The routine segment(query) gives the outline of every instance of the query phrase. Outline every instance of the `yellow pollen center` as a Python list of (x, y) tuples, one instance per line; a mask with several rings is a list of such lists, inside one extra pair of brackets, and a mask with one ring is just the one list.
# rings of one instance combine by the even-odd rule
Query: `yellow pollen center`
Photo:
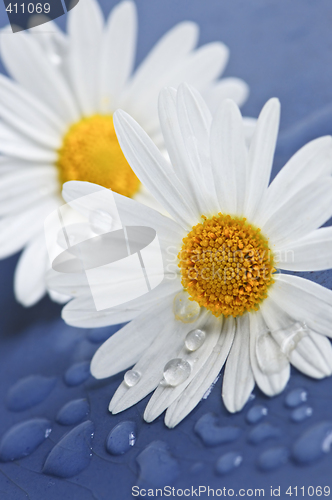
[(122, 152), (115, 133), (112, 116), (97, 114), (83, 119), (72, 125), (64, 136), (62, 145), (58, 152), (57, 166), (59, 170), (59, 174), (61, 183), (71, 180), (89, 181), (103, 186), (128, 197), (132, 197), (139, 190), (140, 182), (130, 167)]
[(208, 309), (217, 317), (221, 315), (228, 316), (239, 316), (248, 311), (258, 310), (260, 304), (267, 296), (267, 290), (274, 281), (272, 275), (275, 270), (273, 266), (273, 258), (268, 245), (268, 240), (261, 234), (260, 229), (254, 227), (248, 223), (245, 218), (237, 218), (219, 213), (218, 215), (210, 218), (202, 216), (203, 222), (196, 225), (183, 240), (183, 245), (178, 256), (182, 279), (182, 285), (189, 294), (191, 299)]

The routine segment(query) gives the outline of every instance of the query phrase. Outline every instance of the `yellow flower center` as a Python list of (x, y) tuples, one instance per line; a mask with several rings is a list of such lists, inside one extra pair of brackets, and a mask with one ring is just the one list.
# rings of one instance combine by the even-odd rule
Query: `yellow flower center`
[(273, 258), (269, 248), (267, 239), (261, 234), (260, 229), (254, 227), (248, 223), (245, 218), (237, 218), (219, 213), (218, 215), (210, 218), (202, 216), (203, 222), (196, 225), (183, 240), (183, 245), (178, 256), (180, 260), (179, 265), (182, 277), (182, 285), (194, 301), (208, 309), (217, 317), (221, 315), (236, 317), (246, 312), (259, 309), (259, 304), (266, 298), (268, 287), (274, 282), (272, 274), (275, 270), (273, 266)]
[(101, 185), (114, 191), (126, 196), (131, 197), (139, 190), (140, 182), (130, 167), (123, 154), (116, 136), (113, 123), (113, 117), (110, 115), (101, 115), (97, 114), (83, 119), (72, 125), (64, 136), (62, 145), (58, 152), (57, 166), (59, 170), (60, 179), (61, 183), (71, 180), (76, 180), (87, 181)]

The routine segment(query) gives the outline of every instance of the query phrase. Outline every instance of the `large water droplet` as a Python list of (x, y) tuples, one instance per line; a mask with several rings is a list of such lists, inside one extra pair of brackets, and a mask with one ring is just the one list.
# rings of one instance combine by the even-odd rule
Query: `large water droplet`
[(224, 475), (228, 473), (229, 473), (236, 468), (241, 464), (243, 459), (241, 455), (239, 453), (235, 452), (229, 452), (220, 457), (217, 462), (216, 467), (216, 472), (220, 475)]
[(261, 405), (254, 405), (248, 412), (246, 418), (247, 422), (253, 424), (257, 423), (265, 417), (268, 413), (268, 409), (265, 407)]
[(305, 337), (309, 335), (309, 330), (304, 322), (295, 322), (287, 327), (279, 330), (273, 331), (273, 336), (277, 339), (281, 350), (288, 358), (291, 353), (297, 346), (301, 340)]
[(80, 422), (88, 415), (89, 411), (89, 402), (85, 399), (78, 399), (71, 401), (64, 405), (59, 411), (56, 418), (57, 422), (63, 425), (72, 425), (76, 424)]
[(45, 462), (43, 469), (43, 473), (65, 478), (72, 477), (86, 468), (90, 463), (92, 452), (92, 441), (94, 430), (94, 424), (90, 421), (86, 421), (74, 428), (61, 439), (58, 444), (56, 444), (49, 454)]
[(203, 344), (205, 340), (206, 336), (206, 335), (204, 331), (199, 329), (194, 329), (187, 334), (185, 341), (185, 345), (188, 350), (193, 352), (200, 348)]
[(313, 409), (306, 405), (304, 405), (299, 407), (292, 411), (291, 416), (291, 420), (298, 423), (303, 421), (310, 417), (313, 413)]
[(179, 467), (175, 458), (173, 458), (168, 450), (167, 444), (161, 441), (153, 441), (138, 455), (137, 460), (140, 469), (138, 481), (140, 485), (149, 486), (161, 487), (172, 484), (179, 475)]
[(256, 346), (256, 356), (258, 365), (262, 372), (266, 374), (270, 374), (279, 373), (280, 371), (288, 366), (288, 360), (287, 358), (269, 332), (261, 334), (257, 337)]
[(19, 459), (29, 455), (49, 436), (51, 429), (51, 422), (42, 418), (33, 418), (35, 419), (28, 420), (15, 425), (8, 430), (2, 438), (0, 444), (0, 460), (5, 462)]
[(177, 386), (184, 382), (190, 375), (191, 371), (191, 367), (189, 363), (185, 360), (180, 358), (176, 358), (171, 360), (165, 365), (163, 373), (164, 379), (167, 385), (173, 386)]
[(75, 386), (79, 385), (88, 379), (90, 375), (90, 361), (85, 361), (83, 362), (74, 364), (67, 370), (64, 377), (65, 383), (69, 386)]
[(182, 291), (177, 294), (174, 299), (173, 306), (173, 312), (176, 319), (181, 321), (184, 323), (193, 323), (198, 317), (200, 313), (200, 307), (198, 303), (194, 301), (189, 300), (189, 296), (187, 292)]
[(259, 457), (257, 463), (258, 467), (262, 470), (267, 471), (276, 469), (287, 462), (289, 455), (289, 451), (284, 447), (274, 447), (263, 452)]
[(110, 232), (114, 229), (114, 219), (109, 213), (102, 210), (97, 210), (91, 212), (89, 216), (89, 221), (91, 229), (97, 234), (104, 234)]
[(236, 440), (241, 434), (241, 429), (237, 427), (233, 426), (220, 426), (218, 418), (212, 413), (207, 413), (200, 418), (195, 425), (194, 429), (196, 433), (201, 439), (205, 445), (210, 447), (232, 442)]
[(254, 444), (258, 444), (268, 439), (275, 438), (277, 438), (281, 436), (281, 430), (276, 427), (268, 423), (263, 423), (259, 424), (254, 428), (252, 430), (249, 434), (248, 439), (250, 443)]
[(285, 401), (285, 405), (290, 408), (294, 408), (302, 404), (302, 403), (307, 401), (307, 397), (308, 395), (306, 390), (302, 388), (298, 388), (289, 392), (286, 396)]
[(128, 387), (132, 387), (137, 384), (140, 379), (141, 375), (138, 371), (132, 370), (130, 370), (126, 372), (124, 376), (124, 381)]
[(298, 462), (302, 464), (310, 463), (318, 460), (324, 456), (324, 454), (329, 452), (332, 444), (332, 421), (326, 421), (315, 425), (304, 432), (294, 444), (292, 452), (293, 458)]
[(124, 421), (126, 422), (121, 422), (112, 429), (109, 434), (106, 441), (106, 448), (109, 453), (113, 455), (120, 455), (125, 453), (131, 449), (135, 445), (137, 432), (137, 428), (135, 422), (129, 421)]
[(39, 375), (31, 375), (20, 380), (12, 386), (7, 395), (7, 405), (9, 410), (14, 411), (23, 411), (44, 401), (56, 385), (56, 378), (52, 377), (46, 377)]

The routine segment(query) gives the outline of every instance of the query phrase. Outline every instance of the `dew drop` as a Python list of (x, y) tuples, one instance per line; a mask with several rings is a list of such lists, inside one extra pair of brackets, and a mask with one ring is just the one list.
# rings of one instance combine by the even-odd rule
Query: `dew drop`
[(116, 425), (110, 432), (107, 438), (106, 443), (106, 448), (109, 453), (113, 455), (121, 455), (125, 453), (131, 449), (135, 445), (137, 433), (137, 428), (135, 422), (129, 421), (124, 421)]
[(298, 423), (303, 421), (310, 417), (313, 413), (313, 409), (310, 407), (306, 405), (297, 408), (292, 411), (291, 416), (291, 420)]
[(297, 346), (301, 340), (309, 335), (309, 332), (307, 326), (304, 322), (296, 322), (289, 326), (289, 327), (274, 331), (273, 336), (278, 339), (278, 342), (281, 350), (288, 358), (291, 353)]
[(276, 427), (268, 423), (262, 423), (255, 426), (249, 434), (248, 439), (250, 443), (254, 444), (258, 444), (268, 439), (275, 438), (277, 438), (281, 436), (281, 430)]
[(179, 475), (179, 466), (177, 461), (170, 453), (167, 444), (162, 441), (153, 441), (138, 455), (137, 460), (139, 467), (139, 474), (138, 483), (141, 485), (149, 485), (157, 487), (161, 487), (172, 484)]
[(6, 462), (19, 459), (29, 455), (36, 450), (37, 447), (40, 446), (49, 435), (51, 431), (51, 422), (42, 418), (35, 418), (17, 424), (10, 428), (1, 439), (0, 446), (0, 460)]
[(260, 470), (267, 471), (273, 470), (278, 468), (287, 462), (289, 457), (289, 451), (284, 447), (276, 447), (266, 450), (260, 455), (258, 459), (257, 464)]
[(180, 358), (176, 358), (171, 360), (165, 365), (163, 373), (164, 379), (166, 384), (174, 387), (179, 385), (185, 381), (190, 375), (191, 371), (191, 367), (189, 363), (185, 360)]
[(266, 374), (270, 374), (279, 373), (280, 371), (288, 366), (288, 360), (287, 358), (269, 332), (261, 334), (257, 337), (256, 346), (256, 357), (258, 365), (262, 372)]
[(217, 474), (222, 475), (229, 473), (233, 470), (237, 468), (241, 464), (243, 459), (241, 455), (239, 453), (235, 452), (230, 452), (225, 454), (219, 458), (216, 464), (216, 470)]
[(193, 352), (200, 348), (203, 344), (205, 340), (206, 335), (204, 331), (199, 329), (194, 329), (187, 334), (185, 341), (185, 345), (188, 350)]
[(325, 421), (313, 426), (304, 432), (295, 443), (292, 450), (293, 457), (298, 463), (307, 464), (321, 459), (324, 455), (330, 451), (332, 442), (332, 421)]
[(91, 229), (97, 234), (104, 234), (113, 230), (114, 226), (114, 221), (112, 216), (108, 213), (102, 210), (97, 210), (91, 212), (89, 216), (89, 221)]
[(79, 385), (84, 382), (89, 378), (90, 374), (90, 361), (85, 361), (83, 362), (77, 363), (71, 366), (66, 372), (64, 377), (65, 383), (69, 386), (75, 386)]
[(261, 405), (255, 405), (249, 410), (247, 414), (246, 419), (248, 423), (253, 424), (257, 423), (263, 419), (268, 413), (268, 409), (265, 407)]
[(203, 443), (207, 446), (211, 447), (235, 441), (239, 437), (241, 433), (241, 429), (237, 427), (233, 426), (220, 426), (218, 418), (212, 413), (207, 413), (200, 418), (196, 423), (194, 428), (195, 432), (201, 439)]
[(294, 408), (302, 404), (302, 403), (307, 401), (308, 394), (306, 390), (302, 388), (298, 388), (293, 390), (286, 395), (285, 401), (285, 405), (290, 408)]
[(193, 323), (198, 317), (200, 313), (200, 307), (198, 303), (189, 299), (189, 296), (187, 292), (182, 291), (177, 294), (174, 299), (173, 306), (173, 312), (176, 319), (185, 323)]
[(31, 375), (20, 380), (12, 386), (7, 395), (7, 406), (10, 411), (22, 411), (32, 407), (40, 403), (46, 399), (55, 386), (56, 382), (56, 378), (52, 377), (46, 377), (39, 375)]
[(78, 399), (71, 401), (64, 405), (59, 411), (56, 418), (57, 422), (63, 425), (73, 425), (77, 424), (83, 420), (87, 416), (89, 412), (89, 402), (85, 399)]
[(86, 421), (74, 428), (61, 439), (54, 447), (49, 454), (45, 462), (43, 469), (43, 473), (65, 478), (72, 477), (86, 468), (89, 464), (91, 459), (92, 441), (94, 430), (94, 424), (90, 421)]
[(137, 384), (141, 377), (141, 375), (138, 371), (134, 370), (130, 370), (126, 372), (124, 376), (124, 381), (128, 387), (132, 387)]

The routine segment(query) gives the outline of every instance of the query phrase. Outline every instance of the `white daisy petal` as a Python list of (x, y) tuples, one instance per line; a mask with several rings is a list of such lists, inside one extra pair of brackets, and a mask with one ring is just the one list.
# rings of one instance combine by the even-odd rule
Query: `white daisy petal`
[(268, 101), (263, 108), (259, 116), (249, 150), (249, 181), (246, 189), (245, 212), (247, 218), (253, 221), (259, 207), (262, 201), (269, 183), (275, 149), (276, 145), (280, 116), (280, 104), (278, 100), (274, 98)]
[(311, 329), (327, 336), (332, 337), (332, 291), (312, 281), (296, 276), (281, 274), (276, 277), (276, 281), (271, 287), (269, 291), (269, 298), (291, 317), (296, 321), (301, 323), (305, 322)]
[(289, 246), (280, 248), (276, 252), (278, 260), (277, 263), (278, 268), (293, 271), (315, 271), (328, 269), (332, 268), (332, 227), (325, 227), (314, 231), (305, 237)]
[(319, 227), (331, 217), (332, 213), (332, 199), (331, 195), (332, 185), (332, 177), (325, 177), (317, 180), (306, 186), (287, 201), (277, 210), (272, 215), (261, 227), (264, 234), (268, 235), (275, 250), (284, 246), (290, 246)]
[(303, 188), (322, 176), (327, 176), (331, 174), (332, 170), (332, 139), (329, 135), (314, 140), (302, 147), (287, 163), (281, 170), (268, 188), (264, 201), (260, 209), (260, 213), (257, 219), (257, 223), (261, 226), (268, 220), (270, 216), (282, 206), (287, 201)]
[(32, 238), (42, 230), (44, 218), (49, 213), (57, 207), (57, 201), (51, 198), (32, 206), (19, 215), (9, 216), (0, 220), (0, 258), (4, 258), (18, 251)]
[(47, 286), (49, 290), (57, 292), (60, 294), (66, 295), (71, 297), (88, 296), (90, 292), (90, 290), (86, 275), (85, 273), (70, 273), (66, 274), (57, 272), (51, 268), (47, 273), (46, 278)]
[[(212, 119), (211, 113), (199, 93), (192, 87), (187, 84), (181, 84), (177, 92), (177, 107), (178, 123), (183, 140), (186, 153), (188, 160), (182, 167), (182, 182), (189, 188), (192, 198), (195, 199), (195, 204), (199, 209), (199, 214), (204, 213), (216, 213), (219, 207), (214, 182), (210, 159), (209, 148), (209, 136)], [(186, 167), (188, 163), (189, 171)]]
[(119, 97), (132, 71), (134, 62), (136, 45), (137, 25), (137, 14), (134, 2), (126, 0), (114, 7), (109, 17), (103, 39), (100, 60), (100, 111), (104, 112), (113, 111), (118, 107)]
[[(283, 391), (290, 377), (290, 365), (286, 357), (272, 336), (268, 329), (260, 311), (256, 313), (250, 313), (250, 361), (255, 380), (260, 389), (268, 396), (273, 396)], [(262, 303), (262, 308), (265, 306)]]
[(227, 360), (224, 373), (222, 389), (222, 395), (223, 401), (227, 409), (232, 413), (240, 411), (247, 402), (255, 384), (254, 378), (250, 363), (250, 333), (249, 319), (248, 315), (237, 317), (236, 322), (237, 322), (236, 331), (230, 353)]
[(154, 330), (157, 330), (158, 335), (133, 368), (133, 370), (137, 372), (141, 375), (138, 381), (134, 386), (130, 387), (123, 381), (115, 393), (109, 405), (109, 409), (113, 414), (121, 412), (135, 404), (146, 396), (155, 389), (163, 378), (163, 370), (168, 361), (175, 358), (177, 353), (183, 344), (186, 334), (192, 329), (196, 327), (196, 323), (186, 324), (176, 320), (171, 308), (168, 306), (168, 318), (162, 318), (159, 314), (159, 327), (154, 326)]
[(7, 174), (0, 177), (0, 216), (21, 212), (31, 205), (48, 196), (57, 193), (58, 187), (58, 179), (56, 170), (51, 166), (42, 166), (38, 167), (33, 167), (25, 169), (14, 169), (13, 172)]
[(233, 342), (235, 331), (235, 320), (231, 317), (224, 320), (218, 341), (209, 357), (201, 369), (194, 378), (177, 399), (169, 407), (166, 412), (165, 423), (168, 427), (173, 428), (194, 409), (201, 400), (206, 392), (214, 382), (225, 362)]
[(37, 143), (26, 138), (12, 128), (7, 124), (0, 123), (0, 152), (5, 155), (11, 156), (15, 158), (30, 161), (52, 163), (56, 161), (57, 155), (55, 151), (37, 144)]
[(91, 363), (91, 372), (94, 377), (98, 379), (107, 378), (124, 370), (135, 364), (141, 357), (145, 355), (156, 338), (161, 336), (160, 332), (169, 327), (170, 321), (173, 315), (172, 309), (173, 297), (168, 297), (160, 304), (149, 307), (140, 315), (108, 339), (97, 351), (94, 356)]
[(242, 80), (238, 78), (224, 78), (212, 85), (202, 93), (203, 96), (213, 115), (217, 108), (217, 107), (223, 100), (228, 99), (232, 99), (238, 106), (242, 106), (247, 99), (249, 92), (249, 88), (247, 84)]
[[(14, 283), (14, 289), (16, 298), (20, 303), (26, 307), (29, 307), (41, 299), (45, 293), (46, 289), (45, 276), (45, 271), (48, 266), (48, 257), (45, 242), (45, 237), (43, 232), (38, 236), (31, 240), (24, 250), (20, 258), (17, 266), (15, 270)], [(35, 265), (36, 260), (38, 261), (39, 265)]]
[(82, 112), (86, 116), (94, 114), (98, 108), (99, 84), (100, 53), (101, 53), (104, 24), (103, 16), (99, 5), (96, 0), (86, 0), (78, 4), (68, 17), (68, 34), (69, 38), (68, 51), (68, 69), (75, 94)]
[(182, 383), (175, 387), (161, 384), (156, 390), (152, 396), (146, 408), (144, 415), (144, 420), (148, 422), (152, 422), (178, 398), (194, 378), (195, 376), (199, 376), (200, 372), (212, 353), (219, 339), (222, 322), (211, 315), (201, 315), (199, 322), (194, 326), (203, 330), (206, 336), (203, 345), (198, 349), (194, 351), (190, 352), (184, 344), (176, 355), (176, 358), (184, 360), (191, 365), (191, 371), (189, 377)]
[(48, 106), (67, 123), (78, 120), (79, 116), (71, 93), (62, 75), (51, 61), (44, 57), (43, 51), (34, 38), (23, 32), (4, 36), (1, 39), (1, 50), (3, 59), (7, 69), (12, 77), (36, 97), (43, 101)]
[(240, 112), (232, 100), (224, 100), (214, 117), (212, 122), (210, 142), (211, 159), (216, 188), (221, 209), (225, 213), (232, 215), (242, 215), (247, 175), (247, 151), (245, 146), (242, 119)]
[(169, 163), (163, 157), (158, 149), (147, 135), (133, 119), (123, 111), (117, 111), (114, 115), (114, 124), (119, 142), (122, 150), (129, 164), (136, 174), (149, 190), (164, 207), (171, 216), (184, 228), (190, 227), (190, 222), (197, 220), (196, 211), (192, 202), (186, 200), (183, 195), (186, 191), (176, 176)]

